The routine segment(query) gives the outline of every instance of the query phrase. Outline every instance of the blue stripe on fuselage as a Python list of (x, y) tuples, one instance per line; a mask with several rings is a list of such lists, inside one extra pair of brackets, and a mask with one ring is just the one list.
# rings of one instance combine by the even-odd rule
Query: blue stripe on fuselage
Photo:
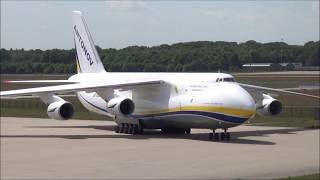
[(176, 115), (196, 115), (203, 116), (219, 120), (227, 122), (236, 123), (241, 124), (248, 120), (249, 118), (238, 117), (227, 115), (216, 113), (211, 112), (195, 111), (178, 111), (174, 112), (169, 112), (156, 114), (140, 115), (133, 115), (134, 118), (152, 118), (161, 116)]

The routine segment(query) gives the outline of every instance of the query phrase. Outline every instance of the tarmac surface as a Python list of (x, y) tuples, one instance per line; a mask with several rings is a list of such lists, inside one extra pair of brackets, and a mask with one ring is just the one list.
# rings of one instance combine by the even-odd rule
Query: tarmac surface
[(11, 179), (15, 178), (24, 179), (239, 179), (265, 179), (319, 173), (319, 129), (284, 128), (274, 127), (242, 126), (231, 129), (231, 142), (216, 142), (208, 141), (208, 130), (193, 129), (190, 135), (166, 135), (158, 131), (148, 131), (143, 135), (135, 135), (117, 134), (113, 132), (115, 123), (107, 121), (77, 120), (59, 121), (47, 119), (1, 117), (1, 179)]

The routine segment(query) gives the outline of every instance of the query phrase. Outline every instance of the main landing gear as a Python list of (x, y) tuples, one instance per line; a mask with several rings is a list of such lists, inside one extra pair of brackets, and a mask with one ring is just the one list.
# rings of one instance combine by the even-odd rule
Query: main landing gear
[(185, 134), (189, 135), (191, 133), (191, 129), (189, 128), (161, 128), (162, 133), (167, 134), (172, 134), (170, 133), (175, 134)]
[(134, 124), (124, 123), (120, 123), (117, 127), (116, 125), (115, 132), (117, 133), (132, 134), (143, 134), (143, 129), (141, 125)]
[(226, 131), (228, 130), (226, 129), (224, 129), (224, 132), (218, 133), (214, 132), (216, 131), (214, 129), (212, 133), (209, 133), (209, 140), (212, 141), (212, 140), (217, 141), (221, 141), (219, 140), (224, 141), (224, 140), (229, 141), (230, 139), (230, 133)]

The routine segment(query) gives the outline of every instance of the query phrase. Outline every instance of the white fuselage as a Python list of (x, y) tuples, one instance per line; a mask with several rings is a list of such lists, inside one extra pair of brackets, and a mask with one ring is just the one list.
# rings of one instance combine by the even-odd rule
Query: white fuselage
[[(133, 90), (120, 89), (111, 91), (105, 90), (90, 92), (81, 91), (77, 93), (80, 102), (90, 111), (115, 118), (116, 123), (124, 121), (139, 121), (147, 128), (179, 127), (186, 128), (209, 128), (213, 129), (234, 127), (243, 123), (254, 116), (256, 112), (256, 104), (250, 94), (236, 83), (231, 75), (222, 73), (81, 73), (68, 78), (71, 80), (85, 81), (87, 83), (112, 82), (123, 81), (131, 79), (134, 80), (153, 79), (154, 78), (163, 80), (166, 83), (159, 85), (154, 85), (154, 87), (138, 87)], [(114, 97), (124, 97), (129, 98), (135, 103), (135, 111), (128, 117), (116, 117), (112, 114), (112, 110), (107, 108), (107, 102)]]

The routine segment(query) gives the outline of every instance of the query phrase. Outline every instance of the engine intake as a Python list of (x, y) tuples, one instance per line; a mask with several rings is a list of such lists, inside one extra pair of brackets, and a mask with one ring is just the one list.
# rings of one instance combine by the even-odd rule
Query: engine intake
[(277, 115), (281, 113), (282, 111), (282, 104), (277, 100), (275, 100), (271, 102), (269, 106), (269, 110), (268, 108), (270, 114), (275, 115)]
[(50, 118), (58, 120), (66, 120), (70, 119), (73, 115), (74, 114), (74, 110), (73, 106), (70, 102), (64, 101), (58, 101), (50, 104), (47, 109), (47, 113)]
[(108, 108), (110, 108), (115, 115), (122, 115), (127, 116), (133, 113), (135, 108), (134, 102), (130, 99), (129, 98), (125, 98), (119, 97), (121, 98), (115, 98), (111, 99), (108, 103)]
[(279, 115), (282, 111), (282, 106), (281, 102), (276, 99), (275, 99), (268, 95), (264, 94), (263, 95), (264, 99), (262, 101), (262, 107), (257, 109), (258, 114), (263, 115), (273, 115), (271, 116)]

